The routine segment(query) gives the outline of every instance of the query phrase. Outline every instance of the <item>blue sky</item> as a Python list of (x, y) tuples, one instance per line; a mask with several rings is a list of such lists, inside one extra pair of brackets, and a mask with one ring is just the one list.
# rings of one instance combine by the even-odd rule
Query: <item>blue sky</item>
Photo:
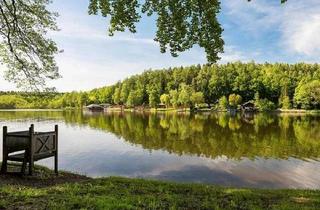
[[(87, 12), (88, 0), (54, 0), (50, 8), (59, 13), (58, 24), (61, 31), (49, 34), (64, 51), (56, 57), (63, 78), (48, 83), (51, 86), (55, 86), (59, 91), (86, 90), (112, 84), (129, 76), (140, 73), (148, 69), (155, 69), (176, 66), (206, 63), (205, 52), (197, 46), (181, 55), (175, 59), (168, 54), (160, 54), (158, 45), (153, 40), (155, 32), (155, 25), (154, 18), (144, 18), (137, 26), (139, 32), (135, 34), (125, 33), (118, 33), (113, 37), (107, 37), (108, 20), (99, 16), (89, 16)], [(286, 62), (293, 63), (302, 61), (311, 63), (320, 61), (320, 7), (319, 0), (310, 0), (306, 1), (296, 0), (289, 0), (287, 4), (281, 5), (279, 0), (255, 0), (249, 4), (246, 0), (221, 0), (222, 8), (219, 18), (224, 30), (223, 37), (225, 41), (225, 53), (221, 54), (222, 59), (219, 63), (224, 63), (239, 60), (245, 62), (253, 60), (257, 62)], [(3, 80), (0, 71), (0, 90), (15, 90), (14, 85)]]

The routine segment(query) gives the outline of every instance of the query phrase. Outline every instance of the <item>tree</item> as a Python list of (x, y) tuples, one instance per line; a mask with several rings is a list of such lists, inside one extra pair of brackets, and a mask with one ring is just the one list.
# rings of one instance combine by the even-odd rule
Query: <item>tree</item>
[(255, 106), (257, 106), (258, 108), (260, 101), (260, 96), (259, 92), (256, 92), (254, 96), (254, 102)]
[(115, 90), (115, 91), (112, 98), (114, 103), (115, 104), (119, 105), (121, 102), (120, 94), (121, 92), (121, 88), (119, 87), (118, 86)]
[(47, 79), (56, 79), (60, 77), (54, 57), (58, 50), (55, 42), (50, 39), (45, 37), (48, 31), (57, 30), (56, 21), (57, 14), (49, 11), (46, 8), (50, 1), (48, 0), (4, 0), (0, 2), (0, 58), (2, 63), (6, 65), (5, 78), (6, 80), (14, 82), (19, 88), (24, 88), (34, 90), (38, 90), (45, 86)]
[(191, 95), (190, 99), (192, 104), (195, 106), (200, 104), (203, 103), (204, 103), (204, 94), (201, 92), (193, 92)]
[(128, 96), (126, 104), (128, 107), (132, 107), (136, 106), (137, 102), (137, 98), (135, 92), (136, 91), (130, 91), (129, 95)]
[(160, 96), (160, 99), (161, 103), (165, 104), (167, 108), (169, 107), (170, 103), (170, 98), (169, 94), (164, 94)]
[(219, 104), (218, 102), (219, 109), (224, 110), (226, 110), (227, 109), (229, 104), (228, 103), (227, 97), (225, 96), (221, 97), (219, 100)]
[(80, 108), (81, 108), (86, 105), (87, 99), (88, 101), (88, 96), (86, 92), (81, 92), (77, 93), (77, 107)]
[(221, 37), (222, 31), (221, 25), (218, 21), (217, 16), (220, 10), (220, 2), (217, 0), (206, 0), (196, 1), (192, 0), (178, 1), (167, 1), (145, 0), (141, 2), (137, 0), (90, 0), (89, 13), (96, 15), (100, 13), (104, 17), (110, 17), (110, 22), (109, 33), (112, 37), (116, 31), (124, 32), (127, 28), (132, 33), (136, 33), (136, 23), (140, 21), (142, 12), (148, 16), (156, 15), (157, 29), (156, 36), (154, 40), (158, 42), (160, 46), (160, 52), (165, 53), (168, 49), (173, 56), (178, 56), (179, 53), (191, 48), (196, 44), (204, 48), (209, 62), (216, 62), (219, 58), (218, 54), (223, 52), (223, 46), (224, 42)]
[(291, 108), (291, 104), (289, 96), (284, 96), (281, 101), (281, 108), (284, 109), (290, 109)]
[(320, 108), (320, 80), (314, 80), (310, 82), (308, 82), (305, 84), (301, 83), (296, 89), (296, 91), (294, 97), (295, 103), (302, 108), (306, 109), (319, 108)]
[(230, 96), (229, 94), (229, 103), (230, 107), (234, 108), (238, 108), (237, 107), (242, 101), (242, 97), (239, 95), (235, 94), (231, 94)]
[(274, 103), (273, 102), (268, 100), (269, 99), (260, 99), (258, 104), (257, 105), (257, 106), (260, 112), (261, 111), (267, 111), (274, 110), (276, 108)]
[(190, 86), (187, 85), (183, 83), (180, 88), (179, 93), (179, 103), (183, 106), (185, 107), (190, 106), (191, 102), (190, 97), (192, 92)]
[(279, 98), (279, 107), (281, 107), (283, 109), (290, 109), (291, 107), (290, 99), (288, 95), (288, 89), (286, 85), (283, 85), (283, 87), (281, 91), (281, 94)]
[[(182, 1), (176, 0), (165, 1), (149, 0), (89, 0), (89, 6), (88, 11), (90, 15), (96, 15), (100, 14), (110, 20), (109, 34), (113, 36), (115, 32), (128, 30), (134, 34), (136, 31), (136, 23), (139, 22), (143, 14), (156, 17), (156, 23), (157, 29), (154, 40), (159, 43), (161, 53), (168, 51), (174, 56), (193, 47), (194, 45), (198, 45), (204, 49), (206, 53), (208, 62), (213, 63), (219, 60), (219, 53), (223, 53), (223, 48), (224, 42), (221, 35), (223, 31), (217, 17), (220, 10), (220, 0), (186, 0)], [(1, 48), (0, 53), (1, 62), (6, 65), (7, 69), (5, 73), (5, 78), (9, 81), (16, 83), (18, 87), (28, 88), (34, 90), (39, 90), (46, 87), (46, 81), (52, 79), (56, 79), (60, 77), (54, 57), (59, 51), (54, 41), (46, 37), (47, 32), (53, 30), (57, 30), (56, 21), (57, 13), (51, 12), (47, 9), (50, 0), (4, 0), (0, 2), (0, 34), (1, 38), (0, 43)], [(210, 91), (207, 88), (204, 94), (206, 100), (208, 100)], [(283, 3), (287, 0), (280, 0)]]
[(129, 96), (129, 87), (127, 82), (123, 82), (122, 87), (121, 85), (120, 100), (122, 103), (122, 104), (126, 104), (128, 96)]
[(177, 90), (170, 90), (170, 94), (169, 92), (170, 98), (170, 102), (175, 108), (179, 106), (179, 94)]
[(153, 89), (152, 87), (150, 91), (149, 89), (149, 103), (150, 107), (155, 108), (156, 108), (159, 102), (159, 94), (157, 90), (153, 87)]

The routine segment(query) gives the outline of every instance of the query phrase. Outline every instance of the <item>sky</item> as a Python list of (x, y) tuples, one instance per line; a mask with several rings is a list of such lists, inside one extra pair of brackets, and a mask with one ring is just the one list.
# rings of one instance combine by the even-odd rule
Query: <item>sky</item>
[[(48, 86), (54, 86), (58, 91), (87, 90), (113, 84), (130, 76), (141, 73), (146, 70), (206, 63), (206, 56), (203, 49), (196, 46), (190, 50), (184, 52), (177, 58), (173, 58), (169, 53), (161, 54), (158, 44), (153, 41), (156, 29), (154, 18), (143, 18), (137, 26), (138, 31), (135, 35), (127, 32), (117, 34), (113, 37), (107, 37), (108, 20), (99, 16), (89, 16), (87, 12), (89, 0), (54, 0), (49, 9), (60, 13), (57, 21), (60, 31), (49, 33), (50, 37), (57, 42), (58, 46), (63, 52), (56, 56), (57, 61), (62, 78), (48, 82)], [(254, 0), (249, 3), (245, 0), (221, 0), (221, 11), (219, 15), (219, 21), (224, 29), (223, 36), (225, 43), (224, 52), (219, 63), (238, 61), (247, 62), (251, 61), (260, 62), (286, 62), (290, 63), (303, 62), (314, 63), (320, 60), (320, 7), (319, 0), (310, 0), (306, 1), (296, 0), (290, 0), (285, 4), (280, 4), (280, 0)], [(0, 70), (0, 90), (16, 90), (15, 85), (4, 80)]]

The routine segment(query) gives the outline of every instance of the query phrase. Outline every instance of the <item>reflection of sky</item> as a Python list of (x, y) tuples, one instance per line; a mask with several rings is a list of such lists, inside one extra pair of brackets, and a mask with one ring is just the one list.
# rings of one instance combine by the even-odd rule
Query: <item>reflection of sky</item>
[[(59, 126), (59, 163), (60, 169), (76, 172), (94, 177), (108, 176), (113, 175), (117, 176), (138, 177), (186, 182), (195, 182), (210, 183), (228, 186), (257, 187), (272, 188), (307, 188), (320, 189), (320, 162), (315, 160), (301, 160), (293, 158), (282, 160), (259, 158), (252, 160), (245, 158), (239, 161), (233, 160), (229, 160), (225, 157), (221, 157), (214, 159), (186, 155), (180, 156), (159, 150), (155, 151), (146, 150), (139, 145), (133, 145), (122, 140), (110, 133), (100, 131), (84, 126), (80, 127), (65, 124), (61, 121), (56, 121)], [(28, 128), (30, 123), (22, 120), (5, 122), (10, 130), (19, 130)], [(53, 130), (53, 125), (52, 121), (46, 121), (38, 120), (34, 123), (37, 130)], [(49, 159), (38, 163), (51, 167), (53, 166), (53, 160)], [(0, 126), (4, 126), (4, 121), (0, 121)]]

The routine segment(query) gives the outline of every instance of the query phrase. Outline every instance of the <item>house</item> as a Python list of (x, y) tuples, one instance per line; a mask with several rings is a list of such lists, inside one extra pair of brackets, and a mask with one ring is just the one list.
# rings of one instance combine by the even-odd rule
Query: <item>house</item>
[(249, 101), (241, 105), (241, 110), (244, 112), (253, 112), (257, 111), (257, 107), (256, 109), (255, 105), (253, 101)]
[(86, 109), (90, 110), (88, 111), (97, 112), (104, 111), (104, 107), (96, 104), (91, 104), (87, 106), (86, 105)]

